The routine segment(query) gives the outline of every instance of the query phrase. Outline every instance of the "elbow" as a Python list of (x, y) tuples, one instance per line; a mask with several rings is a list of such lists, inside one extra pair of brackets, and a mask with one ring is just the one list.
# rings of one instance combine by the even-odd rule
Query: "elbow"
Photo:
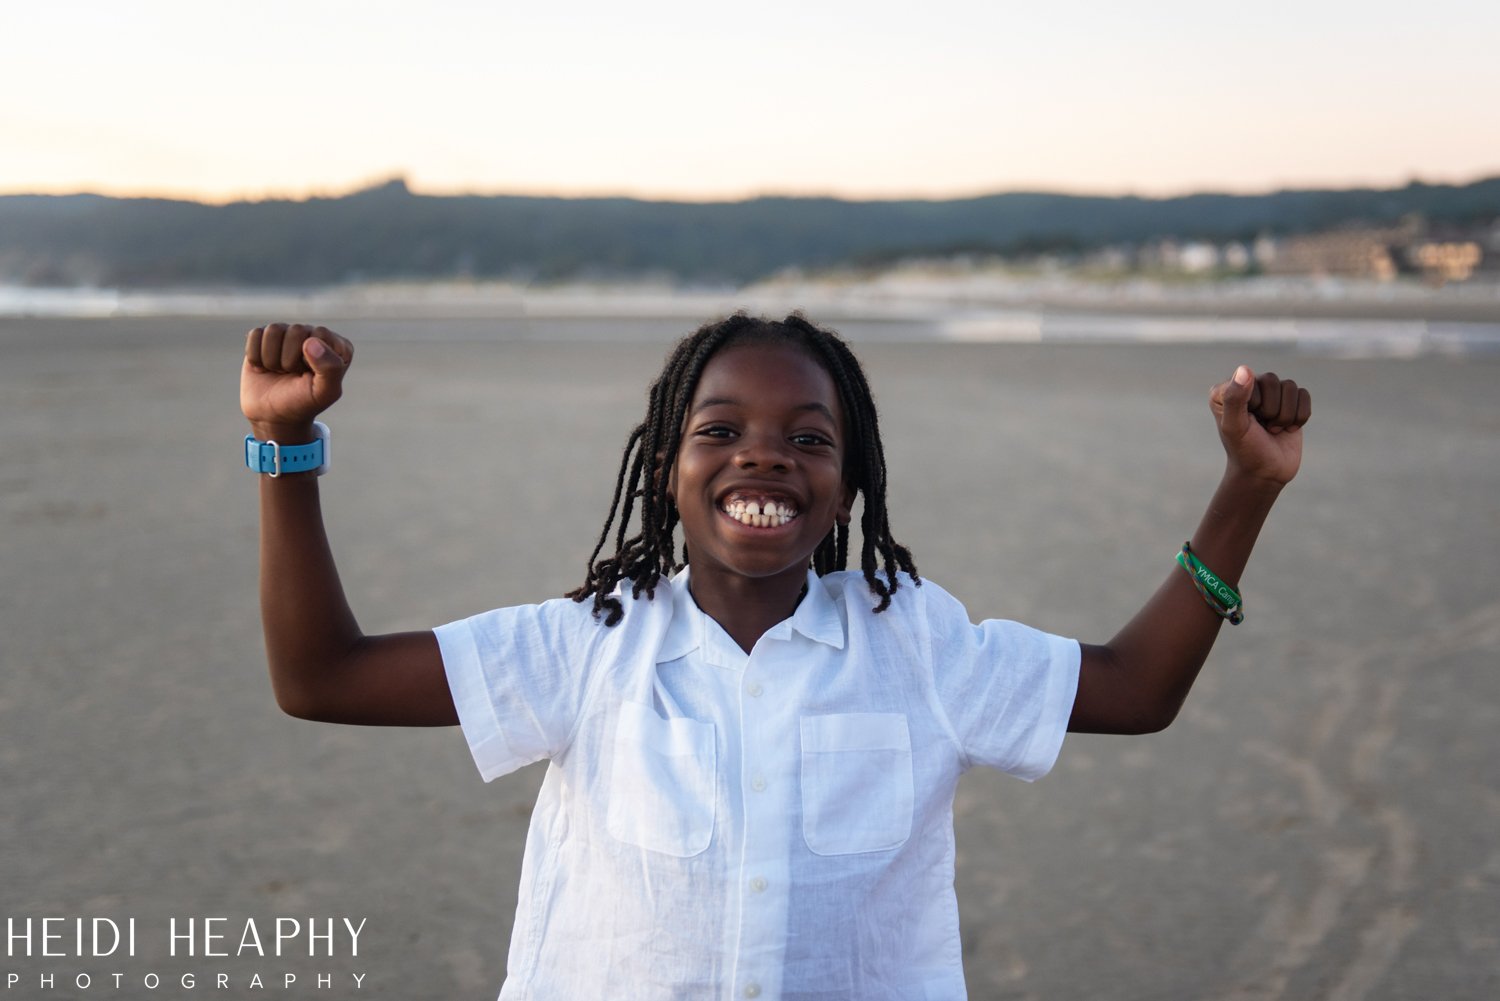
[(294, 718), (316, 722), (331, 722), (330, 710), (326, 699), (321, 697), (316, 689), (305, 684), (297, 684), (278, 677), (273, 669), (272, 676), (272, 689), (277, 706), (285, 714)]
[(303, 693), (291, 692), (278, 687), (275, 691), (276, 704), (283, 713), (294, 718), (317, 722), (325, 721), (325, 717), (315, 700)]
[(1177, 714), (1175, 710), (1166, 712), (1159, 712), (1147, 715), (1138, 721), (1137, 728), (1131, 731), (1134, 735), (1145, 735), (1159, 733), (1167, 729), (1176, 718)]
[(1081, 671), (1071, 728), (1078, 731), (1124, 735), (1142, 735), (1162, 732), (1176, 719), (1186, 698), (1191, 682), (1186, 685), (1161, 676), (1164, 672), (1143, 666), (1140, 659), (1126, 659), (1110, 646), (1087, 646), (1085, 650), (1085, 663)]
[(352, 652), (341, 655), (325, 651), (315, 654), (268, 654), (267, 663), (273, 694), (278, 708), (289, 717), (315, 722), (343, 722), (346, 713), (353, 661)]
[(1152, 734), (1162, 732), (1175, 720), (1180, 704), (1150, 704), (1121, 699), (1110, 703), (1106, 706), (1096, 706), (1092, 712), (1081, 713), (1076, 708), (1069, 724), (1069, 730), (1079, 732), (1131, 736)]
[(1138, 735), (1159, 733), (1167, 729), (1177, 718), (1184, 702), (1184, 698), (1176, 696), (1169, 696), (1156, 699), (1151, 704), (1141, 708), (1134, 722), (1135, 728), (1129, 732)]

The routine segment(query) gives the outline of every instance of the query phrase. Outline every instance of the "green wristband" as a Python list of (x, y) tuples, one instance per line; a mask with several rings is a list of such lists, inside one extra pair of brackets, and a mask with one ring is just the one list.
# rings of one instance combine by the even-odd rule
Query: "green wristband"
[(1235, 626), (1244, 620), (1244, 602), (1239, 593), (1206, 567), (1192, 551), (1189, 542), (1185, 542), (1176, 559), (1178, 563), (1189, 575), (1194, 585), (1214, 612)]

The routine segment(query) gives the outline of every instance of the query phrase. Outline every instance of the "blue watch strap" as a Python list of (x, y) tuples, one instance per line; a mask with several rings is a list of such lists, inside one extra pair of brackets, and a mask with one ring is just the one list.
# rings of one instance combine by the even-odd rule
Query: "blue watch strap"
[(324, 423), (315, 421), (313, 426), (316, 437), (313, 442), (293, 445), (272, 441), (261, 442), (248, 433), (244, 440), (245, 465), (252, 471), (275, 478), (285, 473), (297, 473), (315, 471), (319, 476), (327, 471), (329, 464), (329, 429)]

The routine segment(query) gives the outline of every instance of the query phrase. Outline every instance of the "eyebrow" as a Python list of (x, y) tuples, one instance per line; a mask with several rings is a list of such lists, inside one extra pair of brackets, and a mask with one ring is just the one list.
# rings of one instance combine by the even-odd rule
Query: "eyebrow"
[[(820, 402), (813, 401), (801, 404), (793, 409), (798, 412), (810, 411), (823, 414), (832, 422), (837, 423), (835, 416), (827, 406)], [(736, 406), (741, 405), (741, 401), (732, 398), (716, 397), (704, 400), (692, 409), (691, 413), (695, 414), (704, 409), (718, 405), (727, 405)]]

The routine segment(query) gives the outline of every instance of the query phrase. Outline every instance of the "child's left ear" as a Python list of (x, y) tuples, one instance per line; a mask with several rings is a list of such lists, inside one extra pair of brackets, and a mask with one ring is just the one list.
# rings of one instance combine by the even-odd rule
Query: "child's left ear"
[(841, 501), (836, 512), (836, 523), (846, 526), (850, 524), (852, 516), (852, 510), (857, 493), (857, 488), (851, 484), (846, 483)]

